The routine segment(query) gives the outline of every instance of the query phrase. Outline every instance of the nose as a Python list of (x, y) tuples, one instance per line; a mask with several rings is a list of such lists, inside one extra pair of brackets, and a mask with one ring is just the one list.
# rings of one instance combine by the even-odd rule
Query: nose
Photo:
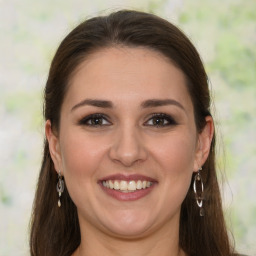
[(114, 136), (113, 143), (111, 147), (109, 155), (112, 160), (113, 161), (118, 162), (127, 167), (131, 167), (134, 164), (140, 162), (145, 161), (147, 157), (147, 151), (143, 142), (143, 138), (139, 132), (136, 128), (128, 127), (124, 127), (126, 128), (120, 129), (118, 130)]

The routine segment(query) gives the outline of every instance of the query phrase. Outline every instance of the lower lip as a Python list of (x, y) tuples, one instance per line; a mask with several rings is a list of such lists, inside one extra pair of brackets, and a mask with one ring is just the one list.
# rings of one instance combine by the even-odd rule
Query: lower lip
[(104, 192), (110, 196), (118, 200), (123, 201), (133, 201), (138, 200), (148, 195), (153, 189), (155, 185), (154, 183), (149, 187), (145, 189), (137, 190), (133, 192), (122, 192), (118, 190), (110, 189), (106, 187), (103, 186), (102, 183), (99, 183)]

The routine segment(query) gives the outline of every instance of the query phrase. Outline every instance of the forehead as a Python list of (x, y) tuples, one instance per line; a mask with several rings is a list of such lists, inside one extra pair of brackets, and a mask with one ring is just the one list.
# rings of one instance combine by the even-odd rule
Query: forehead
[(68, 91), (66, 97), (66, 101), (79, 101), (86, 97), (91, 98), (99, 98), (114, 101), (117, 103), (130, 104), (151, 98), (174, 98), (179, 101), (191, 103), (186, 84), (186, 79), (184, 73), (178, 68), (166, 57), (160, 53), (150, 49), (139, 47), (135, 48), (129, 47), (113, 47), (97, 51), (88, 56), (78, 67), (71, 78)]

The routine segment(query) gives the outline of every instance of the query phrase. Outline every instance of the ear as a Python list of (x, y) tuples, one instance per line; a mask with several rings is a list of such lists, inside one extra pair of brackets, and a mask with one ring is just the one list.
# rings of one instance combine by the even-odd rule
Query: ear
[(194, 172), (197, 172), (203, 165), (207, 159), (208, 156), (210, 151), (212, 139), (213, 139), (214, 129), (214, 124), (213, 120), (211, 116), (207, 116), (205, 117), (206, 123), (206, 125), (198, 136), (197, 147), (194, 165)]
[(50, 120), (47, 120), (45, 126), (45, 134), (48, 141), (50, 154), (53, 162), (54, 164), (55, 169), (57, 173), (61, 170), (62, 170), (62, 163), (61, 159), (60, 144), (59, 139), (53, 132)]

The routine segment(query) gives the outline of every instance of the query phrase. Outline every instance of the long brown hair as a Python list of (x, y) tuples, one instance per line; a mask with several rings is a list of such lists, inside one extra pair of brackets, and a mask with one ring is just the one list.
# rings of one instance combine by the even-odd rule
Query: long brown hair
[[(210, 99), (207, 76), (198, 53), (188, 38), (175, 26), (167, 21), (152, 14), (134, 11), (123, 10), (104, 16), (92, 18), (78, 25), (61, 43), (56, 53), (51, 65), (45, 89), (44, 118), (51, 121), (52, 127), (58, 134), (61, 107), (68, 88), (70, 79), (77, 66), (91, 53), (103, 48), (121, 45), (131, 47), (143, 46), (159, 52), (170, 59), (175, 65), (183, 71), (187, 81), (187, 87), (194, 106), (195, 120), (198, 133), (205, 127), (205, 116), (210, 115)], [(76, 207), (70, 197), (66, 189), (62, 196), (62, 206), (60, 210), (57, 206), (58, 196), (56, 190), (57, 176), (49, 151), (47, 140), (45, 138), (44, 152), (33, 209), (31, 224), (30, 246), (31, 256), (70, 256), (80, 244), (80, 231)], [(213, 139), (209, 156), (203, 167), (202, 175), (205, 187), (204, 202), (206, 213), (205, 217), (200, 217), (198, 208), (196, 204), (191, 181), (191, 187), (181, 207), (180, 228), (180, 246), (189, 256), (232, 256), (232, 249), (230, 245), (223, 214), (220, 192), (215, 169), (215, 137)]]

